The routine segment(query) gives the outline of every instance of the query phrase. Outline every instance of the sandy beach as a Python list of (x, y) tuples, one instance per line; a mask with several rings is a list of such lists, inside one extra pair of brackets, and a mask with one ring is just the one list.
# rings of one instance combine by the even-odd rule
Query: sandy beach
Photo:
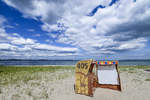
[[(96, 90), (93, 97), (90, 97), (74, 93), (74, 89), (73, 86), (75, 81), (75, 77), (74, 68), (63, 69), (59, 69), (52, 72), (46, 71), (42, 71), (32, 72), (31, 76), (33, 76), (34, 77), (26, 81), (23, 79), (18, 80), (13, 83), (2, 84), (2, 82), (4, 83), (7, 79), (6, 80), (5, 76), (1, 76), (0, 81), (1, 81), (0, 88), (0, 100), (101, 100), (99, 99), (106, 100), (149, 100), (150, 96), (150, 72), (145, 70), (150, 69), (150, 67), (140, 68), (136, 68), (124, 67), (119, 69), (120, 71), (121, 84), (122, 88), (122, 92), (117, 91), (113, 90), (100, 88), (96, 88)], [(1, 73), (3, 73), (2, 70)]]

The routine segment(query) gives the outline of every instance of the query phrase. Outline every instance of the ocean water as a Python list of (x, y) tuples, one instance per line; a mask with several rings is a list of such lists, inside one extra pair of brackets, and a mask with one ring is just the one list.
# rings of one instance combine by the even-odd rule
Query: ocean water
[[(79, 60), (0, 60), (0, 65), (75, 65), (78, 61)], [(130, 65), (134, 66), (139, 65), (143, 65), (150, 66), (150, 60), (119, 60), (119, 65)]]
[(75, 65), (77, 61), (78, 60), (0, 60), (0, 65)]

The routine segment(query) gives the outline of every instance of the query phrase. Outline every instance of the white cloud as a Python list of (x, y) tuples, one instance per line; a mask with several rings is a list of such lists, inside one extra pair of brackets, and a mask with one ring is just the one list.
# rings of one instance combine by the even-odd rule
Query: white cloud
[(13, 28), (15, 27), (11, 25), (7, 25), (5, 27), (9, 28)]
[(5, 51), (9, 50), (7, 51), (16, 50), (17, 47), (6, 43), (1, 43), (0, 46), (0, 50), (7, 50)]
[[(20, 0), (2, 0), (7, 4), (17, 9), (24, 14), (24, 16), (36, 19), (40, 16), (40, 20), (44, 23), (41, 27), (44, 31), (51, 33), (53, 31), (66, 31), (59, 34), (59, 36), (52, 34), (49, 35), (54, 38), (58, 38), (56, 42), (67, 44), (80, 48), (80, 51), (84, 51), (87, 55), (90, 53), (94, 55), (106, 53), (107, 54), (113, 54), (119, 51), (137, 50), (146, 46), (147, 39), (150, 35), (150, 22), (149, 24), (150, 16), (150, 6), (149, 8), (150, 0), (137, 0), (134, 3), (133, 0), (121, 0), (111, 6), (107, 5), (112, 1), (110, 0), (95, 0), (90, 2), (87, 0), (62, 0), (58, 1), (46, 0), (41, 1), (35, 0), (29, 1), (31, 0), (18, 1)], [(65, 49), (53, 46), (48, 46), (45, 44), (37, 45), (36, 43), (33, 48), (40, 49), (45, 49), (50, 51), (56, 49), (61, 49), (65, 51)], [(97, 11), (93, 16), (87, 16), (94, 8), (100, 4), (106, 6), (104, 9), (100, 8)], [(22, 44), (28, 42), (25, 39)], [(67, 48), (69, 51), (74, 48)], [(19, 43), (18, 41), (13, 43)], [(79, 50), (74, 50), (77, 51)]]
[(49, 39), (44, 40), (47, 42), (51, 42), (49, 43), (53, 42)]
[(57, 34), (51, 33), (46, 34), (52, 38), (56, 38), (57, 36)]
[(144, 43), (148, 41), (147, 40), (143, 38), (139, 38), (137, 39), (131, 40), (127, 42), (120, 42), (120, 46), (119, 46), (115, 48), (112, 49), (116, 50), (133, 50), (145, 47), (146, 44)]
[(13, 36), (19, 37), (21, 36), (17, 33), (12, 33)]
[(69, 10), (73, 9), (71, 13), (79, 14), (83, 15), (87, 14), (98, 4), (108, 5), (111, 1), (112, 0), (94, 0), (93, 2), (89, 2), (88, 0), (70, 0), (58, 0), (60, 1), (54, 0), (31, 0), (21, 0), (23, 1), (17, 0), (3, 0), (4, 2), (10, 6), (11, 6), (17, 9), (23, 13), (25, 17), (30, 17), (36, 19), (37, 16), (41, 16), (41, 20), (47, 23), (54, 23), (59, 19), (57, 18), (61, 18), (63, 14), (67, 12)]
[(45, 23), (45, 24), (41, 26), (43, 30), (50, 32), (55, 31), (59, 31), (57, 30), (61, 31), (66, 29), (67, 28), (62, 25), (59, 25), (59, 26), (56, 24), (52, 25)]
[(34, 32), (36, 30), (32, 29), (28, 29), (29, 32)]
[(13, 38), (11, 42), (13, 44), (20, 45), (24, 45), (24, 44), (28, 45), (36, 43), (35, 42), (35, 40), (27, 38), (28, 39), (25, 39), (21, 37), (19, 38)]
[[(78, 48), (74, 47), (62, 47), (48, 44), (40, 43), (36, 40), (29, 38), (25, 38), (20, 35), (17, 33), (8, 34), (5, 30), (3, 26), (0, 26), (0, 57), (21, 57), (23, 58), (30, 57), (34, 56), (36, 58), (38, 56), (48, 57), (49, 56), (61, 56), (74, 55), (78, 53), (79, 52)], [(4, 21), (3, 23), (0, 24), (3, 25)]]
[(47, 50), (51, 51), (55, 51), (62, 52), (60, 51), (65, 52), (65, 51), (68, 52), (75, 52), (79, 50), (77, 48), (65, 47), (60, 47), (51, 45), (36, 43), (38, 44), (32, 45), (34, 49)]
[(26, 39), (20, 36), (20, 35), (16, 33), (8, 34), (6, 33), (5, 29), (0, 27), (0, 42), (3, 43), (10, 43), (16, 45), (25, 45), (34, 44), (36, 40), (30, 39), (28, 38)]
[[(79, 47), (88, 52), (99, 51), (99, 53), (104, 53), (103, 49), (108, 52), (112, 52), (113, 54), (113, 51), (122, 50), (122, 51), (127, 50), (142, 48), (146, 46), (147, 38), (144, 36), (149, 35), (150, 37), (150, 28), (149, 30), (150, 25), (147, 20), (150, 20), (150, 10), (149, 5), (150, 1), (148, 0), (134, 2), (129, 0), (121, 0), (112, 6), (102, 9), (100, 7), (94, 16), (88, 16), (77, 14), (72, 13), (74, 9), (69, 10), (68, 12), (63, 15), (63, 19), (59, 20), (65, 24), (68, 28), (65, 33), (66, 34), (60, 35), (58, 42), (75, 45)], [(95, 24), (96, 28), (92, 28)], [(141, 36), (143, 41), (139, 41), (141, 38)]]
[(6, 19), (2, 16), (0, 16), (0, 27), (3, 27), (3, 25), (6, 21)]
[(33, 36), (38, 37), (42, 36), (40, 35), (42, 34), (36, 34)]
[[(0, 51), (0, 55), (10, 56), (14, 56), (15, 58), (16, 54), (18, 56), (22, 56), (23, 54), (23, 58), (27, 56), (28, 55), (33, 55), (34, 57), (39, 56), (45, 55), (46, 56), (51, 56), (53, 55), (58, 56), (62, 55), (61, 56), (73, 55), (77, 53), (78, 52), (79, 52), (78, 48), (72, 47), (61, 47), (48, 44), (42, 44), (36, 41), (37, 40), (30, 39), (26, 39), (22, 37), (17, 35), (17, 37), (15, 37), (11, 35), (10, 36), (6, 33), (4, 34), (0, 34), (0, 39), (2, 38), (1, 36), (3, 36), (4, 39), (5, 37), (4, 41), (0, 40)], [(11, 53), (11, 51), (14, 55), (10, 55)], [(10, 53), (6, 53), (9, 51)]]

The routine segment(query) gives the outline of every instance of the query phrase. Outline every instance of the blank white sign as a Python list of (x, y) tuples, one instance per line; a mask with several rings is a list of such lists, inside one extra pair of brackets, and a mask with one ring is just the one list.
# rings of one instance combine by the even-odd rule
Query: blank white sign
[(107, 84), (118, 85), (119, 84), (118, 79), (118, 75), (115, 65), (111, 65), (107, 66), (98, 66), (98, 80), (99, 84)]

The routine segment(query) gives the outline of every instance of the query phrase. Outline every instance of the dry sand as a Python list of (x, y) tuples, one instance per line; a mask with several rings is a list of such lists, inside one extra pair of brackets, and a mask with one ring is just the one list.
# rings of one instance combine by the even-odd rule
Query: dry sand
[[(0, 94), (0, 100), (150, 100), (150, 81), (145, 81), (145, 79), (150, 78), (150, 72), (147, 72), (142, 69), (135, 69), (137, 70), (129, 71), (123, 71), (120, 73), (122, 88), (122, 92), (117, 91), (108, 89), (96, 88), (96, 90), (94, 93), (94, 97), (90, 97), (74, 93), (74, 89), (73, 87), (75, 79), (74, 74), (74, 72), (70, 71), (58, 71), (54, 73), (38, 73), (43, 76), (42, 80), (31, 80), (26, 83), (20, 82), (17, 84), (11, 84), (7, 86), (1, 87)], [(58, 77), (60, 75), (64, 73), (68, 75), (66, 76), (70, 76), (63, 79), (62, 77), (62, 79)], [(50, 78), (44, 78), (48, 76)], [(53, 79), (52, 77), (53, 75)]]

